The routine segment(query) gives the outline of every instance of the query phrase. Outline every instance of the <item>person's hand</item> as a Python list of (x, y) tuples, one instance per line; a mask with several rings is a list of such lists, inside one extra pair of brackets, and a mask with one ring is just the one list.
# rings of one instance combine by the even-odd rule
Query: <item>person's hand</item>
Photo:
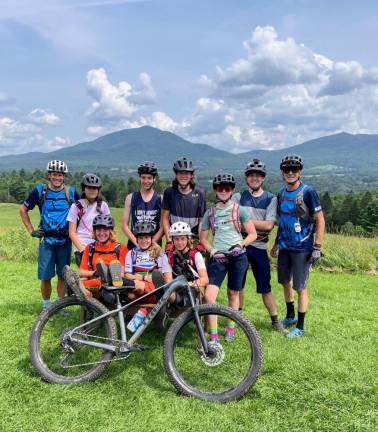
[(215, 252), (212, 256), (213, 259), (217, 262), (221, 264), (225, 264), (228, 263), (228, 259), (227, 258), (224, 254), (217, 251), (215, 251)]
[(276, 244), (274, 244), (270, 252), (270, 256), (273, 258), (277, 258), (278, 250), (278, 245)]
[(309, 256), (308, 262), (312, 265), (313, 265), (320, 259), (322, 255), (321, 248), (316, 246), (314, 246), (310, 255)]
[(41, 229), (36, 229), (38, 230), (33, 230), (30, 235), (35, 238), (43, 238), (44, 236), (44, 231)]
[(232, 256), (236, 257), (244, 253), (244, 250), (240, 244), (237, 244), (230, 247), (229, 250), (230, 251)]

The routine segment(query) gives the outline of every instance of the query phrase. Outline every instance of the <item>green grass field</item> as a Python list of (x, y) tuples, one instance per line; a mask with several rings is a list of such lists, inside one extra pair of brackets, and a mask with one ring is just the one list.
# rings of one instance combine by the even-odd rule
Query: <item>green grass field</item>
[[(376, 372), (378, 345), (377, 339), (376, 306), (378, 299), (376, 277), (361, 275), (312, 273), (310, 283), (310, 308), (306, 322), (306, 336), (303, 340), (289, 341), (280, 335), (271, 331), (269, 320), (249, 278), (246, 294), (247, 304), (246, 314), (251, 318), (261, 335), (264, 353), (264, 363), (261, 376), (254, 388), (239, 402), (222, 405), (191, 399), (178, 395), (167, 379), (162, 365), (162, 350), (163, 336), (151, 329), (141, 340), (155, 348), (149, 352), (136, 354), (125, 362), (114, 362), (97, 382), (75, 386), (58, 386), (43, 383), (31, 367), (27, 347), (31, 327), (40, 309), (40, 299), (35, 264), (0, 261), (1, 282), (0, 305), (1, 350), (0, 355), (0, 431), (125, 431), (129, 430), (180, 431), (368, 431), (377, 430), (377, 376)], [(274, 282), (274, 289), (282, 314), (283, 304), (281, 289)]]

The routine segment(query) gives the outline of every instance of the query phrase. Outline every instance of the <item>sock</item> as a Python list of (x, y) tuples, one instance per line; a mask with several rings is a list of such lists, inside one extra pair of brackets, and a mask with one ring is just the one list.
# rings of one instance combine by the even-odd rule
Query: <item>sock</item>
[(226, 328), (226, 332), (229, 333), (233, 333), (234, 331), (235, 326), (235, 322), (231, 320), (228, 320), (228, 324)]
[(272, 315), (271, 318), (272, 324), (277, 323), (278, 321), (278, 315)]
[(43, 299), (42, 301), (44, 309), (45, 308), (47, 308), (51, 303), (50, 299)]
[(305, 312), (298, 312), (298, 319), (297, 326), (295, 326), (301, 330), (304, 330), (304, 326)]
[(216, 325), (212, 327), (211, 326), (209, 331), (210, 335), (210, 338), (213, 339), (219, 339), (217, 325)]
[(286, 302), (287, 311), (286, 318), (291, 319), (293, 319), (295, 316), (294, 301), (290, 302)]

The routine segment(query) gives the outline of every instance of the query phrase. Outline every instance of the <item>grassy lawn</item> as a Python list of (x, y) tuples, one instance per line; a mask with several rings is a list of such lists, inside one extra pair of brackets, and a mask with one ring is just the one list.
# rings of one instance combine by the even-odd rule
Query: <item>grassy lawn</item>
[[(264, 360), (262, 374), (254, 388), (239, 402), (222, 405), (190, 399), (178, 395), (170, 384), (163, 369), (162, 356), (163, 337), (151, 329), (140, 341), (153, 346), (154, 350), (136, 354), (124, 362), (114, 362), (100, 379), (93, 383), (76, 386), (57, 386), (43, 383), (31, 367), (27, 349), (30, 329), (40, 309), (40, 298), (35, 263), (14, 263), (2, 260), (0, 264), (0, 272), (3, 276), (0, 286), (0, 321), (2, 348), (0, 355), (0, 431), (128, 431), (141, 430), (168, 431), (370, 431), (378, 430), (377, 411), (377, 354), (378, 350), (376, 312), (378, 297), (376, 276), (312, 273), (310, 281), (310, 308), (306, 322), (306, 336), (303, 340), (289, 341), (270, 329), (270, 323), (260, 299), (255, 293), (251, 278), (246, 291), (247, 307), (246, 312), (259, 330), (263, 342)], [(283, 314), (283, 304), (281, 290), (274, 281), (274, 290)]]

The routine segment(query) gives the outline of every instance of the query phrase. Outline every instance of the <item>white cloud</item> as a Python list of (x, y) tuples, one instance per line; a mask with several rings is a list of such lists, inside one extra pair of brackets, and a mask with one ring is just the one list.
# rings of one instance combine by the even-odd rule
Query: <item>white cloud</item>
[(50, 111), (46, 111), (46, 110), (40, 108), (36, 108), (31, 111), (28, 116), (30, 121), (37, 124), (52, 125), (53, 125), (57, 124), (60, 120), (58, 116)]
[(55, 137), (47, 142), (47, 146), (49, 150), (56, 150), (67, 146), (70, 145), (70, 138), (66, 137), (66, 138), (58, 136), (55, 136)]

